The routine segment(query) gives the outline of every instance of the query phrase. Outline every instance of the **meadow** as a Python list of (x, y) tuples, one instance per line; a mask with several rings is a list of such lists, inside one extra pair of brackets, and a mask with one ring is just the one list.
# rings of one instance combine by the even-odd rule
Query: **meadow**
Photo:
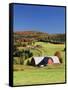
[[(64, 83), (65, 81), (65, 50), (64, 52), (65, 45), (63, 44), (54, 44), (42, 42), (35, 42), (35, 46), (38, 45), (42, 46), (38, 48), (39, 47), (31, 48), (30, 49), (33, 54), (33, 56), (41, 56), (39, 55), (46, 56), (53, 56), (56, 51), (60, 51), (62, 56), (63, 62), (62, 64), (54, 65), (50, 65), (40, 68), (42, 67), (36, 67), (25, 65), (27, 64), (21, 65), (13, 65), (13, 69), (17, 69), (13, 71), (13, 82), (14, 86), (19, 85), (28, 85), (41, 84), (56, 83)], [(25, 64), (27, 60), (26, 58), (25, 62)], [(31, 59), (30, 57), (29, 60)]]

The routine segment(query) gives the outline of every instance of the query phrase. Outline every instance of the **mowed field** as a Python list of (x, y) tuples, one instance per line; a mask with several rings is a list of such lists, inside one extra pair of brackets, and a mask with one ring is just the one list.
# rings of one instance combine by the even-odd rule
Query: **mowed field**
[(43, 48), (39, 48), (37, 51), (37, 49), (35, 50), (31, 49), (34, 55), (34, 56), (38, 56), (36, 55), (42, 53), (42, 56), (53, 56), (56, 51), (60, 51), (63, 59), (63, 63), (58, 65), (50, 65), (40, 68), (42, 67), (35, 67), (24, 65), (14, 65), (14, 68), (20, 69), (18, 71), (14, 71), (13, 74), (13, 80), (14, 86), (19, 85), (28, 85), (37, 84), (41, 84), (56, 83), (61, 83), (65, 82), (65, 50), (64, 52), (65, 45), (63, 44), (53, 44), (42, 42), (36, 42), (35, 45), (41, 45), (42, 47)]

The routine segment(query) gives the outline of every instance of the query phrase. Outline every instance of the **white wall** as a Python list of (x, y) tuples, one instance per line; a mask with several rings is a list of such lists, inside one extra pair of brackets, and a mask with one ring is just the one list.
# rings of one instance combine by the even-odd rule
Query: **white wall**
[[(68, 4), (68, 0), (0, 0), (0, 90), (8, 90), (6, 89), (10, 90), (8, 89), (12, 90), (10, 89), (17, 90), (22, 90), (22, 89), (26, 90), (30, 90), (35, 89), (33, 90), (37, 89), (35, 90), (39, 89), (40, 90), (48, 89), (46, 90), (50, 89), (54, 90), (61, 89), (63, 90), (68, 88), (67, 84), (59, 85), (61, 84), (57, 85), (51, 85), (37, 86), (24, 87), (20, 87), (12, 88), (8, 86), (8, 75), (9, 69), (8, 68), (9, 62), (8, 64), (9, 60), (9, 19), (8, 21), (9, 13), (9, 7), (8, 9), (9, 5), (8, 7), (9, 2), (17, 2), (21, 3), (19, 2), (26, 3), (30, 3), (37, 4), (35, 3), (39, 4), (54, 5), (63, 5), (67, 6)], [(68, 13), (67, 14), (68, 16)]]

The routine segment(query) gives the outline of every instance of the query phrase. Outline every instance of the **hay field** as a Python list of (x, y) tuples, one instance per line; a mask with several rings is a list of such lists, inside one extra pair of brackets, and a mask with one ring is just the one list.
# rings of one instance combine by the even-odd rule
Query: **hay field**
[[(65, 45), (63, 44), (53, 44), (42, 42), (36, 42), (35, 45), (40, 45), (43, 47), (38, 49), (42, 52), (42, 55), (49, 56), (54, 55), (54, 54), (56, 51), (60, 51), (62, 55), (63, 60), (63, 64), (57, 65), (52, 65), (46, 66), (42, 68), (29, 66), (25, 65), (14, 65), (14, 69), (15, 69), (17, 70), (13, 72), (13, 80), (14, 86), (19, 85), (27, 85), (36, 84), (40, 84), (55, 83), (64, 83), (65, 81), (65, 50), (64, 52)], [(37, 50), (34, 50), (33, 52), (36, 56), (38, 54)]]

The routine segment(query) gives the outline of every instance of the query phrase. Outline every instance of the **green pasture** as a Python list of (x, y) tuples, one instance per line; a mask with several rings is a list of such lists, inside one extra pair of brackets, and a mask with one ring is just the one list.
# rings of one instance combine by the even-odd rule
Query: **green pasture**
[(15, 69), (17, 70), (13, 72), (13, 78), (14, 82), (13, 80), (14, 86), (19, 85), (27, 85), (36, 84), (40, 84), (55, 83), (59, 83), (63, 82), (61, 83), (65, 82), (65, 50), (64, 52), (65, 45), (63, 44), (53, 44), (42, 42), (36, 42), (35, 45), (39, 45), (43, 47), (39, 48), (35, 48), (31, 49), (33, 48), (30, 49), (34, 56), (50, 56), (55, 55), (53, 54), (57, 51), (60, 51), (63, 59), (63, 64), (55, 65), (49, 65), (42, 68), (38, 67), (34, 67), (25, 65), (14, 65), (14, 69)]

